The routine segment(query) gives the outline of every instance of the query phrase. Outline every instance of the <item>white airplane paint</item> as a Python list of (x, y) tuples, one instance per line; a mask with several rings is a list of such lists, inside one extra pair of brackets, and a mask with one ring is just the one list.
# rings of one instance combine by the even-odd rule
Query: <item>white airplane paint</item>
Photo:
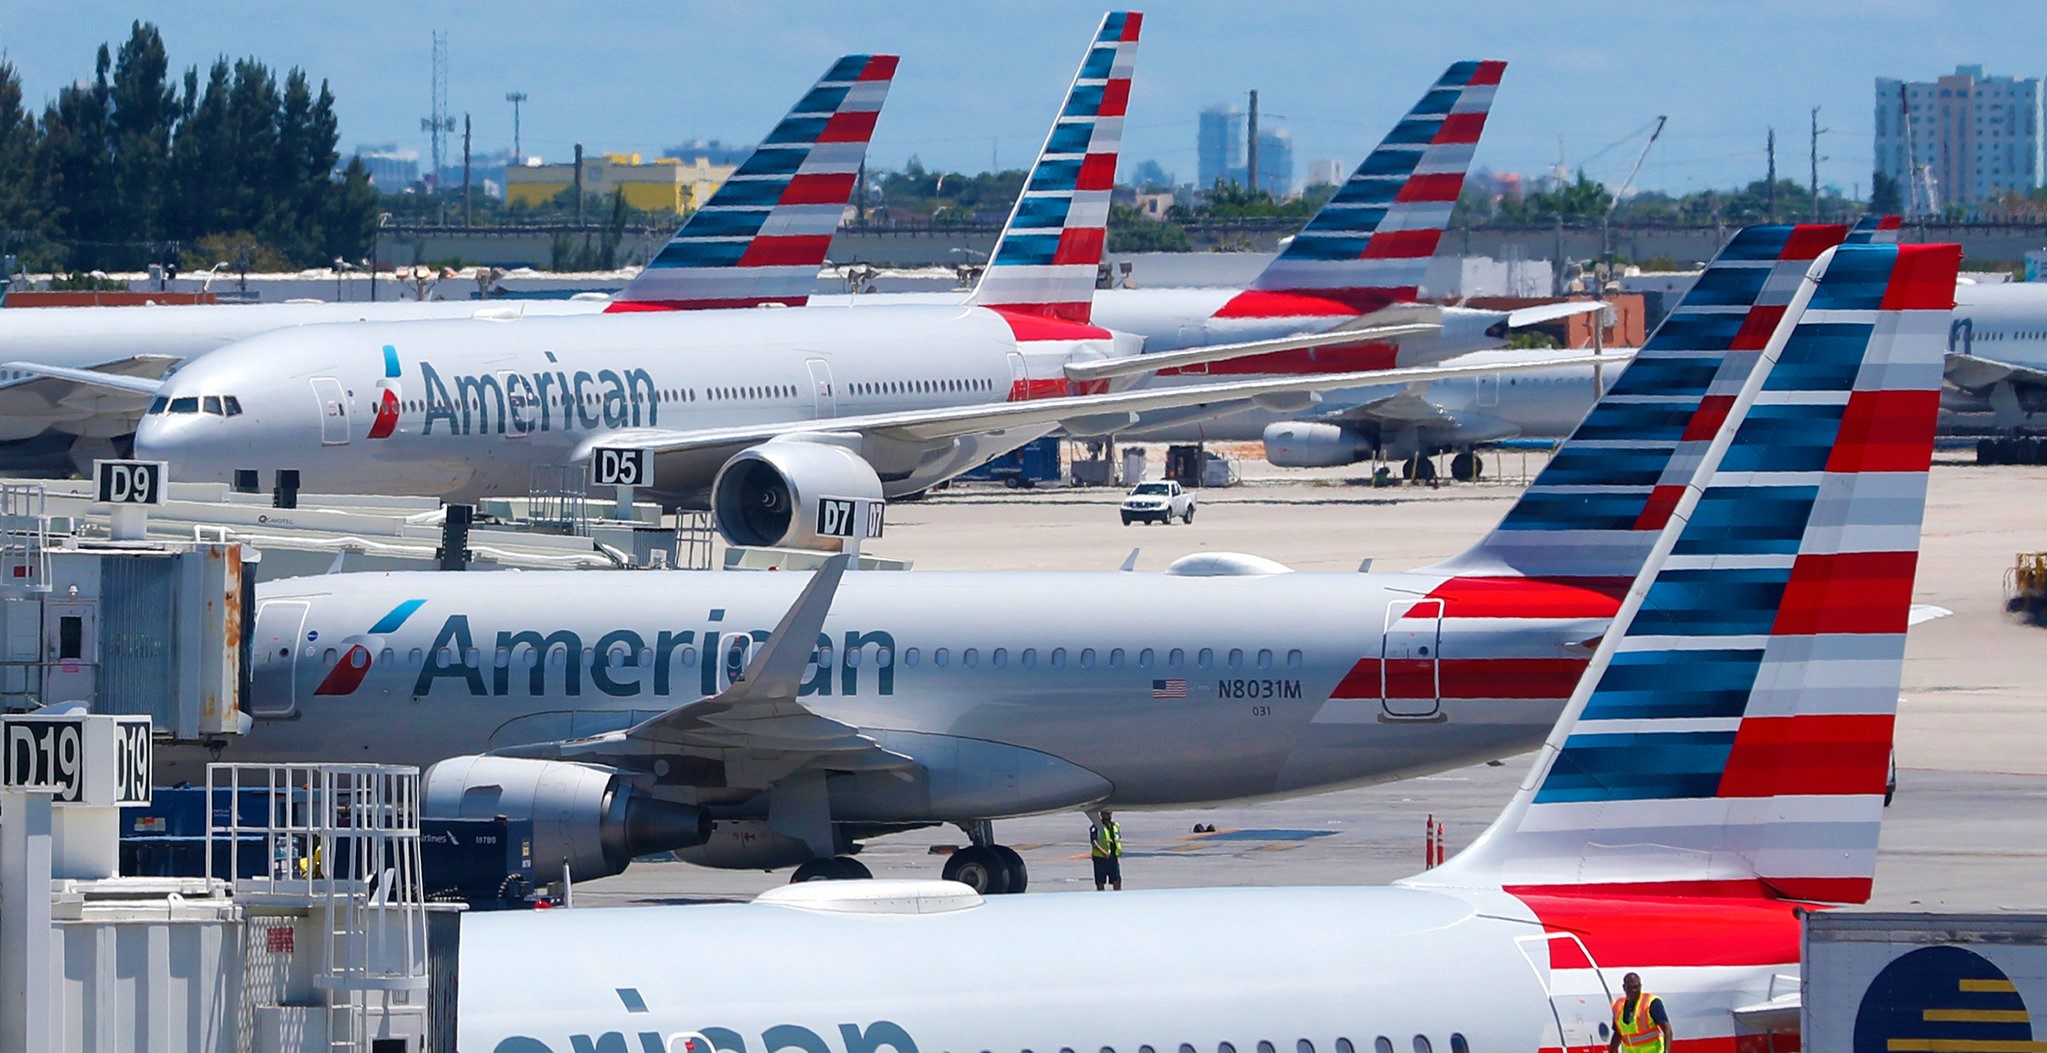
[(2047, 283), (1959, 285), (1950, 337), (1946, 388), (1943, 393), (1943, 408), (1959, 413), (1990, 413), (1996, 427), (2008, 431), (2040, 426), (2042, 412), (2047, 412)]
[[(1869, 898), (1935, 413), (1921, 394), (1937, 387), (1946, 301), (1914, 280), (1955, 273), (1957, 246), (1846, 246), (1821, 253), (1717, 425), (1528, 778), (1490, 830), (1446, 865), (1385, 888), (1220, 889), (987, 899), (945, 882), (852, 882), (790, 886), (748, 904), (577, 910), (464, 918), (457, 1037), (462, 1049), (507, 1053), (605, 1049), (854, 1053), (984, 1050), (1192, 1051), (1525, 1050), (1596, 1053), (1644, 1006), (1618, 997), (1622, 972), (1639, 972), (1687, 1049), (1790, 1048), (1797, 1040), (1799, 911)], [(1818, 447), (1785, 441), (1784, 428), (1867, 411), (1903, 393), (1884, 433), (1821, 428)], [(1726, 513), (1768, 505), (1786, 513), (1775, 559), (1758, 559), (1755, 531), (1729, 528)], [(1828, 353), (1845, 326), (1860, 331), (1864, 348), (1851, 362)], [(1832, 573), (1841, 560), (1884, 570), (1868, 577)], [(1765, 567), (1790, 586), (1749, 592)], [(1737, 654), (1756, 663), (1737, 676), (1720, 664)], [(714, 965), (678, 968), (695, 950)]]

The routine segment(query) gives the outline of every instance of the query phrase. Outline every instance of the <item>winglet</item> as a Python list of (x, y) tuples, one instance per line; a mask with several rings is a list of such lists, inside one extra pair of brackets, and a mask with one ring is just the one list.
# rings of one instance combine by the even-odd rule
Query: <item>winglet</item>
[(703, 206), (692, 213), (662, 250), (607, 308), (608, 312), (756, 307), (771, 304), (799, 306), (807, 302), (852, 193), (898, 61), (897, 56), (855, 54), (840, 57)]
[(771, 633), (769, 639), (756, 650), (738, 682), (720, 696), (721, 701), (736, 703), (748, 699), (795, 699), (817, 646), (818, 637), (852, 557), (844, 552), (826, 558)]
[(1454, 209), (1506, 64), (1496, 60), (1454, 62), (1247, 290), (1231, 299), (1215, 317), (1258, 317), (1366, 313), (1393, 303), (1412, 300)]
[(1106, 241), (1106, 226), (1142, 18), (1138, 12), (1112, 12), (1103, 19), (970, 302), (1006, 313), (1085, 323), (1090, 319), (1093, 295)]

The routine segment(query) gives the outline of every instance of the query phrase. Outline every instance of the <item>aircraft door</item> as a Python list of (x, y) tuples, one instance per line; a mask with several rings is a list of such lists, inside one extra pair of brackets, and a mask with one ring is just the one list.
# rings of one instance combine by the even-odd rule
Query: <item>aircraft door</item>
[(1483, 407), (1496, 407), (1499, 403), (1499, 391), (1500, 377), (1498, 373), (1482, 374), (1475, 378), (1476, 388), (1476, 404)]
[(254, 718), (275, 719), (291, 716), (295, 712), (297, 687), (294, 673), (309, 606), (308, 602), (292, 600), (270, 600), (259, 603), (251, 644), (251, 668), (249, 697), (244, 700), (244, 707)]
[(1023, 401), (1030, 399), (1030, 392), (1027, 365), (1024, 355), (1012, 351), (1007, 357), (1012, 379), (1012, 385), (1006, 397), (1006, 401)]
[(313, 377), (310, 381), (314, 396), (319, 407), (321, 423), (321, 437), (323, 445), (346, 445), (350, 438), (349, 408), (347, 398), (340, 382), (333, 377)]
[(813, 358), (807, 360), (806, 364), (812, 383), (814, 403), (814, 416), (819, 419), (837, 417), (835, 389), (829, 363), (822, 359)]
[(1444, 600), (1426, 598), (1417, 600), (1397, 600), (1388, 604), (1383, 626), (1380, 671), (1383, 716), (1400, 719), (1440, 719), (1441, 690), (1439, 656), (1444, 608)]
[(1546, 1037), (1541, 1048), (1576, 1051), (1604, 1049), (1610, 1037), (1613, 994), (1582, 941), (1574, 933), (1551, 933), (1546, 935), (1518, 937), (1516, 943), (1547, 990), (1557, 1031)]
[(96, 678), (99, 661), (97, 600), (84, 599), (46, 599), (43, 604), (44, 701), (50, 703), (73, 701), (95, 702)]

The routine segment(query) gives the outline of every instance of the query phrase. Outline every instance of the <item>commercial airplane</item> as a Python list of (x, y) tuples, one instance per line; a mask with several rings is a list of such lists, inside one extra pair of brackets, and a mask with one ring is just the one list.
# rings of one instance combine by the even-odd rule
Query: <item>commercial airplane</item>
[[(657, 257), (614, 298), (487, 304), (469, 301), (172, 305), (0, 311), (0, 354), (25, 361), (0, 366), (0, 468), (10, 471), (84, 472), (94, 457), (125, 456), (138, 422), (154, 397), (150, 386), (183, 363), (260, 333), (320, 324), (585, 315), (619, 311), (804, 304), (847, 203), (898, 62), (894, 55), (847, 55), (837, 59), (705, 205), (690, 215)], [(225, 415), (228, 402), (217, 398), (194, 411)], [(143, 382), (125, 388), (107, 385), (102, 374)]]
[(544, 572), (513, 575), (347, 574), (265, 583), (254, 612), (248, 734), (229, 748), (238, 760), (348, 756), (436, 767), (427, 790), (433, 814), (530, 815), (539, 822), (537, 858), (585, 877), (616, 871), (637, 853), (682, 847), (690, 861), (737, 868), (802, 866), (798, 876), (859, 876), (858, 839), (919, 824), (958, 823), (975, 844), (951, 858), (945, 872), (997, 893), (1026, 883), (1021, 859), (994, 840), (991, 819), (1072, 808), (1170, 807), (1295, 794), (1399, 778), (1528, 749), (1541, 741), (1701, 455), (1813, 257), (1845, 234), (1839, 226), (1743, 230), (1494, 532), (1455, 560), (1406, 573), (1301, 574), (1247, 555), (1182, 562), (1166, 573), (939, 573), (819, 575), (680, 572), (602, 577)]
[(1990, 413), (1995, 427), (2007, 433), (2038, 426), (2047, 407), (2047, 283), (2020, 283), (1992, 285), (1959, 285), (1949, 341), (1943, 408), (1956, 413)]
[[(1201, 889), (987, 899), (943, 882), (797, 884), (744, 904), (486, 914), (463, 919), (457, 1040), (464, 1049), (519, 1053), (599, 1049), (851, 1053), (963, 1050), (1209, 1051), (1538, 1051), (1591, 1053), (1608, 1047), (1620, 975), (1633, 970), (1664, 1001), (1678, 1045), (1712, 1051), (1797, 1048), (1800, 911), (1869, 898), (1937, 405), (1941, 353), (1959, 247), (1862, 245), (1834, 248), (1814, 263), (1747, 381), (1692, 420), (1706, 440), (1625, 597), (1522, 786), (1487, 832), (1447, 864), (1386, 887)], [(1929, 1022), (1918, 1030), (1937, 1048), (1973, 1048), (1967, 1026)], [(1672, 358), (1661, 368), (1678, 375), (1712, 363)], [(716, 967), (677, 967), (700, 948)]]

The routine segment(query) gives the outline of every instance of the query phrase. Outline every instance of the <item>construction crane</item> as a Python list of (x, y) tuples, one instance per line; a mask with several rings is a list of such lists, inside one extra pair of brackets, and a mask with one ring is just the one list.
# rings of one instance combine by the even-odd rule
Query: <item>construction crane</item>
[(1602, 217), (1602, 260), (1610, 278), (1614, 260), (1610, 237), (1610, 221), (1645, 161), (1651, 149), (1658, 140), (1667, 122), (1667, 115), (1658, 115), (1655, 120), (1654, 127), (1619, 188), (1614, 193), (1608, 208)]

